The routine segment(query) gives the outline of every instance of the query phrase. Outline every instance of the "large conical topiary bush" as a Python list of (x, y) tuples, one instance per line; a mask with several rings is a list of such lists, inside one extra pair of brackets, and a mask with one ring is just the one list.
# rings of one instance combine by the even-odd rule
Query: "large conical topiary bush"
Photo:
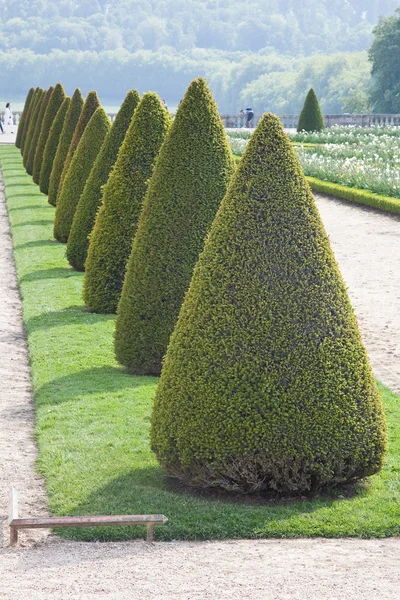
[(86, 182), (89, 176), (95, 160), (100, 150), (106, 136), (111, 126), (109, 118), (103, 109), (100, 106), (95, 112), (84, 131), (72, 160), (70, 167), (67, 173), (57, 202), (54, 226), (54, 237), (61, 242), (67, 242), (75, 211)]
[(35, 183), (39, 185), (40, 179), (40, 174), (45, 148), (50, 132), (51, 127), (56, 117), (57, 113), (63, 102), (66, 96), (62, 85), (59, 82), (55, 87), (52, 93), (45, 112), (35, 154), (32, 177)]
[(95, 91), (88, 92), (88, 94), (83, 107), (70, 144), (61, 175), (58, 193), (59, 195), (61, 193), (62, 187), (72, 161), (75, 152), (86, 127), (95, 111), (100, 107), (99, 99)]
[(70, 105), (71, 99), (66, 97), (58, 111), (51, 127), (43, 156), (42, 164), (40, 174), (40, 190), (45, 194), (49, 193), (50, 178), (61, 135), (65, 121), (66, 115)]
[(134, 111), (140, 100), (138, 92), (132, 89), (127, 95), (122, 105), (98, 155), (79, 201), (69, 235), (67, 249), (67, 257), (71, 265), (78, 270), (84, 270), (89, 243), (88, 237), (93, 228), (97, 212), (100, 206), (102, 198), (102, 187), (106, 184), (111, 170), (116, 160), (119, 150), (132, 119)]
[(28, 126), (25, 141), (23, 138), (23, 164), (25, 168), (28, 162), (32, 140), (37, 123), (38, 117), (39, 112), (40, 112), (45, 94), (45, 90), (39, 89), (38, 93), (33, 105), (31, 114), (28, 122)]
[(266, 114), (253, 135), (214, 222), (196, 268), (168, 348), (152, 415), (151, 444), (162, 466), (171, 474), (193, 485), (212, 486), (248, 492), (266, 490), (292, 493), (313, 491), (327, 484), (337, 484), (376, 473), (381, 467), (386, 444), (386, 433), (382, 405), (347, 292), (310, 190), (291, 144), (276, 116)]
[(26, 169), (28, 174), (32, 175), (33, 173), (34, 160), (43, 123), (46, 110), (53, 92), (54, 88), (51, 86), (45, 93), (42, 100), (39, 110), (37, 114), (37, 119), (35, 127), (30, 144), (29, 149), (26, 165)]
[(297, 127), (297, 131), (322, 131), (325, 127), (324, 119), (322, 113), (318, 100), (313, 88), (311, 88), (308, 93), (302, 110), (299, 119)]
[(161, 150), (145, 200), (132, 250), (119, 306), (115, 335), (115, 348), (117, 361), (137, 373), (160, 374), (161, 364), (195, 265), (216, 212), (225, 193), (234, 169), (234, 163), (217, 107), (204, 79), (195, 79), (189, 87), (177, 113), (169, 134)]
[(41, 92), (41, 88), (37, 87), (34, 91), (30, 104), (25, 117), (25, 123), (22, 132), (21, 136), (20, 147), (21, 155), (24, 156), (24, 150), (25, 144), (29, 129), (32, 123), (32, 114), (36, 106), (37, 101), (39, 96)]
[(162, 106), (156, 94), (147, 92), (143, 97), (134, 114), (132, 121), (120, 150), (113, 170), (103, 192), (103, 203), (99, 211), (91, 237), (88, 254), (85, 266), (84, 291), (83, 295), (85, 303), (94, 311), (108, 313), (115, 312), (120, 295), (127, 261), (132, 247), (132, 243), (148, 182), (151, 176), (155, 160), (166, 135), (171, 122), (170, 116)]
[(21, 148), (22, 134), (26, 123), (26, 119), (32, 99), (34, 95), (35, 90), (34, 88), (30, 88), (25, 101), (24, 106), (19, 122), (18, 127), (15, 144), (17, 148)]
[(80, 90), (76, 89), (72, 97), (65, 119), (55, 157), (53, 163), (50, 178), (48, 196), (48, 201), (51, 205), (56, 206), (57, 198), (60, 186), (61, 177), (72, 139), (84, 105), (84, 101)]

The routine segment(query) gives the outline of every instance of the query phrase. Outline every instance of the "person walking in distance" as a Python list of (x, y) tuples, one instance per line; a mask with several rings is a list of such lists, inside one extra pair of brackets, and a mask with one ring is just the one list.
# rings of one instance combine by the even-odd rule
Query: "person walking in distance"
[(11, 133), (14, 133), (14, 125), (13, 114), (12, 112), (10, 103), (7, 103), (6, 106), (4, 116), (4, 126), (5, 131), (11, 130)]
[(252, 108), (246, 108), (245, 111), (247, 118), (246, 127), (251, 128), (249, 127), (253, 127), (254, 112)]

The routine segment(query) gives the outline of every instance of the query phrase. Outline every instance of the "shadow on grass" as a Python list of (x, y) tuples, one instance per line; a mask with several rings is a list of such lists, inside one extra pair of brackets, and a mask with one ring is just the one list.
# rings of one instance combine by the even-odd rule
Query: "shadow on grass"
[[(28, 334), (38, 330), (43, 330), (70, 325), (76, 325), (83, 322), (86, 325), (90, 325), (115, 319), (115, 315), (106, 315), (89, 312), (84, 306), (80, 305), (72, 306), (60, 311), (50, 311), (31, 318), (26, 321), (25, 326)], [(74, 272), (74, 275), (79, 273)]]
[[(82, 272), (79, 272), (72, 269), (64, 268), (54, 268), (50, 269), (45, 269), (34, 271), (25, 275), (20, 279), (20, 283), (49, 279), (65, 279), (78, 276), (82, 277)], [(48, 240), (44, 241), (43, 245), (53, 245), (57, 242)], [(41, 245), (36, 242), (32, 242), (33, 245)], [(25, 244), (26, 246), (29, 244)]]
[(31, 226), (42, 226), (46, 225), (53, 224), (54, 221), (49, 219), (43, 219), (41, 220), (36, 220), (26, 221), (19, 223), (13, 225), (14, 228), (20, 227)]
[(37, 406), (54, 406), (63, 403), (81, 399), (86, 396), (91, 396), (95, 394), (99, 394), (103, 396), (124, 390), (134, 390), (144, 386), (154, 386), (158, 379), (148, 376), (135, 376), (129, 373), (121, 367), (107, 366), (102, 366), (78, 371), (69, 375), (54, 379), (48, 383), (40, 387), (35, 394)]
[(36, 241), (25, 242), (27, 243), (19, 244), (15, 245), (14, 248), (16, 250), (25, 248), (29, 248), (46, 246), (50, 246), (54, 247), (57, 241), (53, 240), (34, 240)]
[[(23, 204), (25, 205), (9, 208), (8, 211), (10, 213), (23, 210), (34, 210), (46, 208), (48, 206), (45, 204), (41, 204), (29, 205)], [(38, 198), (38, 196), (35, 192), (31, 194), (24, 194), (24, 199), (27, 197), (34, 197)], [(7, 193), (8, 199), (18, 196), (20, 194)]]
[[(285, 523), (297, 518), (307, 517), (318, 510), (328, 508), (345, 500), (335, 497), (317, 498), (313, 500), (305, 500), (300, 498), (267, 500), (259, 498), (254, 499), (243, 496), (233, 499), (227, 495), (217, 498), (214, 494), (208, 495), (205, 491), (201, 497), (188, 491), (184, 494), (176, 491), (158, 465), (138, 467), (91, 492), (86, 499), (72, 509), (71, 514), (75, 515), (140, 514), (164, 514), (168, 519), (167, 524), (156, 528), (156, 539), (168, 541), (176, 539), (187, 540), (205, 540), (235, 538), (262, 538), (260, 532), (270, 523), (279, 530), (280, 526), (285, 527)], [(99, 540), (103, 541), (139, 538), (145, 536), (145, 528), (135, 527), (97, 527), (87, 529), (73, 528), (57, 532), (65, 538), (90, 541)], [(269, 533), (263, 537), (275, 537)]]

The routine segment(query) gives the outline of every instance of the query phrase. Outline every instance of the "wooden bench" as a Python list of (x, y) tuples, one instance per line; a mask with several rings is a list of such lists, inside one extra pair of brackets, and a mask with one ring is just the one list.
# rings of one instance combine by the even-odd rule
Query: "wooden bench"
[(153, 542), (153, 532), (156, 525), (164, 525), (169, 520), (163, 515), (157, 514), (137, 515), (88, 516), (54, 517), (19, 518), (18, 513), (18, 494), (16, 489), (11, 488), (9, 492), (9, 515), (8, 522), (10, 529), (10, 545), (15, 546), (18, 541), (18, 530), (32, 528), (78, 527), (124, 525), (142, 525), (147, 527), (147, 542)]

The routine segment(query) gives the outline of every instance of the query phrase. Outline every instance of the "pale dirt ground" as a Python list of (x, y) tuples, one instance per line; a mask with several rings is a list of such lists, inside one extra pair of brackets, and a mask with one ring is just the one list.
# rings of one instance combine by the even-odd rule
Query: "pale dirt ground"
[[(0, 518), (4, 524), (4, 537), (0, 541), (0, 600), (128, 599), (225, 600), (344, 600), (399, 600), (400, 540), (252, 540), (200, 543), (180, 542), (147, 544), (143, 542), (92, 544), (67, 542), (34, 530), (20, 534), (21, 546), (15, 549), (8, 548), (7, 511), (7, 490), (12, 484), (21, 491), (21, 516), (46, 515), (46, 499), (41, 480), (34, 472), (36, 450), (33, 440), (33, 412), (28, 360), (21, 318), (20, 300), (15, 276), (4, 196), (0, 187), (0, 433)], [(350, 293), (375, 372), (383, 382), (400, 392), (399, 348), (400, 344), (400, 268), (400, 219), (318, 196), (317, 202)]]

